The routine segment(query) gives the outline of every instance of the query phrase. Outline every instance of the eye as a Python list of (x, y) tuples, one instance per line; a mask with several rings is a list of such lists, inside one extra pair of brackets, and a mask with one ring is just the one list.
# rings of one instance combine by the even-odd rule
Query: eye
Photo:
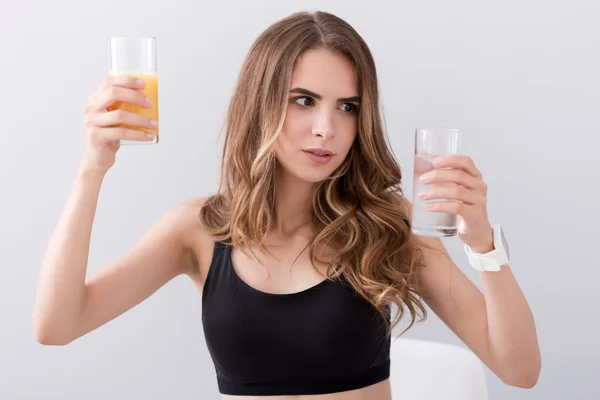
[(352, 103), (343, 103), (340, 108), (345, 112), (348, 113), (354, 114), (358, 112), (358, 106)]
[(302, 107), (308, 107), (312, 105), (313, 105), (313, 100), (312, 98), (303, 96), (304, 97), (298, 97), (293, 100), (294, 102)]

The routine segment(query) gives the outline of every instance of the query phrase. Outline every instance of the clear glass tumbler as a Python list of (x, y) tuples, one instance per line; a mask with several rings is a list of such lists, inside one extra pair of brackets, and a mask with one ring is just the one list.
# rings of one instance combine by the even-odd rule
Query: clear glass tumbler
[(423, 200), (418, 197), (418, 193), (431, 187), (422, 183), (418, 178), (423, 174), (434, 169), (433, 160), (440, 156), (451, 154), (458, 154), (461, 136), (459, 129), (416, 129), (415, 134), (413, 197), (412, 232), (421, 236), (443, 237), (457, 235), (457, 215), (426, 210), (423, 205), (428, 202), (449, 201), (445, 199)]
[[(128, 103), (119, 102), (110, 107), (111, 110), (120, 109), (145, 116), (158, 122), (158, 88), (157, 71), (156, 48), (156, 37), (133, 38), (129, 37), (114, 37), (109, 39), (110, 61), (110, 75), (131, 75), (142, 79), (146, 82), (146, 86), (140, 90), (144, 95), (151, 99), (152, 103), (151, 107), (146, 108)], [(156, 135), (155, 140), (148, 141), (121, 140), (119, 144), (123, 145), (134, 144), (138, 145), (145, 144), (155, 144), (159, 142), (158, 130), (145, 127), (134, 127), (126, 126), (127, 128), (141, 130)]]

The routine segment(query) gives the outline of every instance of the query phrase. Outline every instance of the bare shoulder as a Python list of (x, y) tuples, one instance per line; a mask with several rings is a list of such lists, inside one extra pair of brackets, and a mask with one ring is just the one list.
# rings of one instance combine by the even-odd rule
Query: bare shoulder
[(185, 272), (197, 285), (202, 286), (211, 263), (214, 246), (214, 240), (201, 223), (200, 214), (202, 208), (208, 199), (208, 197), (198, 197), (186, 200), (172, 210), (174, 217), (175, 223), (179, 228), (182, 242), (187, 251), (187, 259), (185, 265)]
[(136, 244), (127, 252), (108, 264), (86, 279), (87, 301), (76, 331), (72, 337), (82, 336), (122, 314), (147, 298), (172, 279), (181, 274), (187, 274), (196, 281), (198, 274), (198, 261), (201, 257), (212, 254), (206, 249), (210, 248), (210, 239), (201, 225), (199, 216), (200, 210), (206, 200), (198, 198), (184, 201), (170, 209), (154, 222), (150, 228)]
[(200, 218), (201, 209), (208, 199), (207, 197), (196, 197), (185, 200), (171, 208), (156, 221), (146, 236), (155, 236), (160, 240), (169, 240), (176, 244), (175, 247), (181, 248), (183, 252), (182, 258), (179, 264), (179, 273), (188, 275), (195, 280), (200, 272), (199, 267), (203, 265), (202, 261), (203, 255), (211, 254), (213, 241), (202, 225)]

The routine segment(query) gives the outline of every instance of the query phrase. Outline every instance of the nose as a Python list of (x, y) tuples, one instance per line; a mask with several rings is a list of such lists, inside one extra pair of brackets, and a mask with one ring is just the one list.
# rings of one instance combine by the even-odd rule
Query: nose
[(335, 130), (333, 118), (333, 113), (323, 109), (318, 114), (313, 124), (313, 131), (312, 129), (313, 136), (318, 137), (325, 141), (334, 137), (335, 135)]

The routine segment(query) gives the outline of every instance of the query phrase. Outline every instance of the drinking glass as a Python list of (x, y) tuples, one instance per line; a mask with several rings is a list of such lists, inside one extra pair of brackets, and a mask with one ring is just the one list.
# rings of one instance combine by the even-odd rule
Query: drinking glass
[(458, 154), (461, 136), (461, 132), (457, 129), (438, 128), (440, 129), (416, 129), (415, 135), (413, 198), (412, 232), (421, 236), (443, 237), (456, 235), (458, 226), (457, 222), (458, 218), (455, 214), (451, 214), (426, 210), (423, 206), (428, 202), (451, 201), (446, 199), (423, 200), (418, 197), (418, 193), (429, 188), (432, 185), (425, 185), (419, 179), (421, 175), (434, 169), (433, 160), (440, 156), (451, 154)]
[[(129, 37), (113, 37), (109, 39), (110, 61), (110, 70), (109, 72), (111, 76), (122, 75), (130, 75), (142, 79), (146, 82), (146, 86), (139, 90), (152, 101), (152, 105), (148, 108), (141, 107), (130, 103), (118, 102), (111, 106), (110, 110), (120, 109), (145, 116), (158, 122), (158, 90), (156, 48), (156, 37), (143, 37), (139, 38)], [(158, 128), (154, 129), (143, 127), (134, 127), (125, 125), (126, 128), (140, 130), (157, 135), (152, 141), (121, 140), (120, 145), (128, 145), (157, 144), (159, 140)]]

